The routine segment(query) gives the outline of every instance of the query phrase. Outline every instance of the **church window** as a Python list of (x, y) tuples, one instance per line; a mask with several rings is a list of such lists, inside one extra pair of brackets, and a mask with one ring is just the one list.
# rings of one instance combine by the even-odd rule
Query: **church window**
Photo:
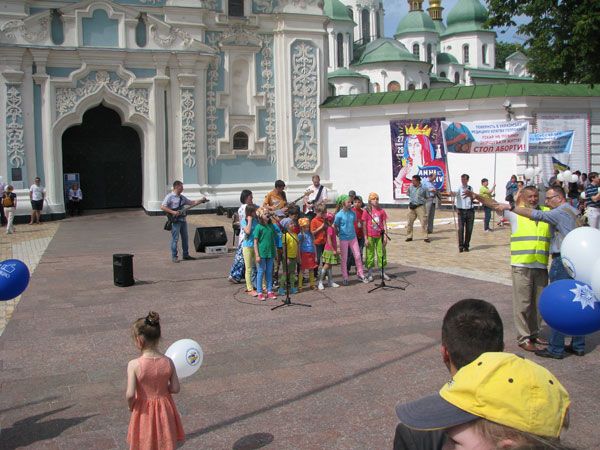
[(381, 12), (379, 11), (377, 11), (376, 16), (376, 38), (380, 38), (382, 34), (381, 31), (381, 16), (380, 18)]
[(459, 72), (455, 72), (454, 77), (454, 82), (455, 84), (459, 84), (460, 82), (460, 76)]
[(462, 46), (463, 54), (463, 64), (469, 64), (469, 46), (470, 45), (466, 44)]
[(431, 64), (432, 62), (432, 46), (431, 44), (427, 44), (427, 62)]
[(419, 45), (418, 43), (414, 43), (412, 47), (412, 51), (413, 55), (420, 59), (420, 50)]
[(233, 149), (236, 150), (247, 150), (248, 148), (248, 136), (246, 133), (242, 132), (238, 132), (234, 134), (233, 139)]
[(378, 93), (379, 93), (381, 88), (380, 87), (379, 83), (373, 83), (373, 92)]
[(488, 64), (487, 55), (488, 51), (488, 47), (487, 44), (483, 44), (482, 49), (482, 63), (487, 65)]
[(440, 77), (442, 78), (446, 78), (446, 73), (442, 71), (441, 73), (440, 71)]
[(387, 89), (389, 93), (390, 92), (397, 92), (401, 90), (400, 85), (397, 81), (391, 81), (388, 85)]
[(370, 17), (369, 10), (367, 9), (363, 9), (361, 13), (362, 25), (362, 35), (363, 43), (367, 43), (370, 42), (370, 36), (371, 32), (370, 27)]
[(58, 9), (51, 9), (51, 40), (54, 45), (61, 45), (64, 41), (64, 35), (62, 15)]
[(146, 13), (141, 13), (138, 18), (138, 21), (136, 25), (135, 31), (135, 35), (136, 45), (141, 48), (145, 47), (147, 44), (147, 40), (146, 17)]
[(412, 83), (409, 84), (407, 89), (410, 90), (415, 90), (415, 85)]
[(232, 17), (244, 17), (244, 1), (242, 0), (228, 0), (228, 15)]
[(343, 37), (342, 33), (338, 33), (337, 36), (337, 67), (344, 67), (344, 46)]

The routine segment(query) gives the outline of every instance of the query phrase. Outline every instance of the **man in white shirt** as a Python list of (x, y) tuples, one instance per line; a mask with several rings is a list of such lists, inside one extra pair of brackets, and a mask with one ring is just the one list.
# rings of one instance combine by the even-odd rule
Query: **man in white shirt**
[(475, 213), (472, 199), (464, 194), (467, 191), (472, 191), (472, 187), (468, 185), (469, 178), (469, 174), (461, 174), (461, 185), (451, 193), (455, 198), (455, 204), (457, 209), (458, 221), (458, 236), (459, 252), (469, 252), (471, 238), (473, 229)]
[(31, 219), (29, 223), (30, 225), (35, 223), (40, 224), (41, 222), (41, 212), (42, 210), (46, 192), (43, 186), (41, 186), (41, 181), (39, 177), (34, 178), (34, 184), (31, 185), (29, 192), (31, 203), (32, 208)]
[(322, 204), (326, 204), (328, 199), (328, 191), (326, 187), (320, 184), (320, 176), (315, 174), (312, 178), (312, 184), (308, 186), (307, 191), (309, 190), (312, 192), (306, 197), (304, 197), (304, 213), (312, 219), (315, 214), (315, 209), (317, 205)]

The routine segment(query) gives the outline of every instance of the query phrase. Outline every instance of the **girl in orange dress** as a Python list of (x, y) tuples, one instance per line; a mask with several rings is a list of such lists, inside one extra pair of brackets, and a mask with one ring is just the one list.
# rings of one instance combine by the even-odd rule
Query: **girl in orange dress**
[(141, 352), (141, 356), (129, 362), (127, 369), (127, 386), (126, 397), (131, 414), (127, 439), (131, 450), (168, 450), (175, 449), (177, 442), (184, 440), (184, 433), (180, 417), (171, 394), (180, 392), (180, 385), (173, 362), (157, 350), (158, 342), (161, 336), (159, 317), (158, 313), (151, 311), (146, 317), (137, 319), (133, 326), (133, 335), (136, 346)]

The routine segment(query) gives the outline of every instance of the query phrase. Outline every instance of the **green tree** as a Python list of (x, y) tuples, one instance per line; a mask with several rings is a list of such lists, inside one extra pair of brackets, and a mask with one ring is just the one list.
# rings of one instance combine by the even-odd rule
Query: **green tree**
[[(496, 27), (517, 26), (518, 32), (526, 38), (525, 45), (529, 59), (528, 69), (537, 81), (567, 83), (574, 82), (594, 84), (600, 82), (600, 0), (488, 0), (490, 17), (488, 24)], [(530, 22), (517, 25), (513, 19), (519, 16), (526, 16)]]
[(527, 54), (526, 50), (525, 50), (521, 44), (516, 43), (512, 43), (497, 41), (495, 47), (495, 56), (496, 68), (505, 69), (505, 64), (506, 58), (513, 53), (517, 51)]

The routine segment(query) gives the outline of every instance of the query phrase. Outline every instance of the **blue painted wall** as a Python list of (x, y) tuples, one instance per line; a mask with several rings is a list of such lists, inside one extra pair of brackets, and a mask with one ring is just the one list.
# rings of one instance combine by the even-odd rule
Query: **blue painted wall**
[(100, 47), (118, 47), (118, 21), (109, 18), (107, 12), (101, 9), (98, 9), (93, 12), (92, 18), (82, 18), (83, 38), (83, 46)]
[(208, 176), (209, 184), (226, 184), (243, 183), (266, 182), (272, 182), (276, 177), (276, 167), (270, 164), (269, 160), (254, 160), (239, 156), (235, 159), (227, 160), (219, 160), (213, 165), (208, 165)]

